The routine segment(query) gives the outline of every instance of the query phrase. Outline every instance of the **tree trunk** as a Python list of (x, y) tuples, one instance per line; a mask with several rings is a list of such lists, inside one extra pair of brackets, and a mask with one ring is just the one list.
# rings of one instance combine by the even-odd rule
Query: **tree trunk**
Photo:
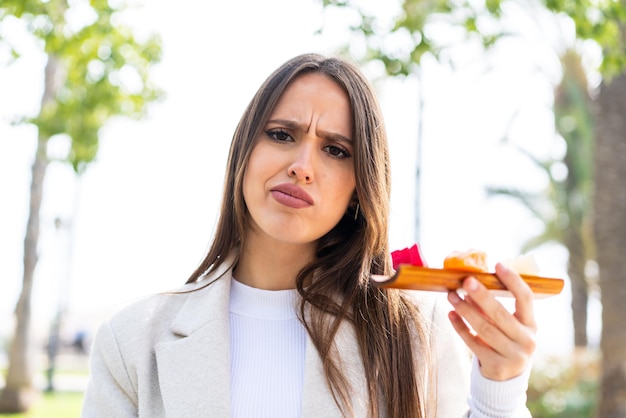
[(585, 272), (586, 256), (582, 237), (579, 231), (580, 225), (575, 226), (577, 227), (570, 226), (570, 230), (565, 235), (565, 244), (569, 252), (568, 271), (570, 282), (572, 296), (571, 305), (573, 318), (574, 334), (574, 346), (584, 348), (588, 345), (587, 330), (588, 289)]
[(45, 152), (47, 143), (45, 139), (39, 138), (36, 156), (32, 168), (31, 190), (30, 197), (30, 211), (24, 243), (24, 271), (22, 289), (15, 312), (17, 322), (9, 353), (9, 364), (6, 381), (6, 385), (0, 396), (0, 412), (24, 412), (28, 409), (35, 397), (36, 392), (33, 385), (34, 367), (34, 362), (31, 338), (31, 301), (34, 273), (38, 258), (37, 249), (37, 244), (39, 236), (39, 214), (42, 200), (44, 179), (48, 162)]
[[(24, 242), (24, 262), (22, 290), (15, 310), (16, 326), (14, 335), (9, 352), (9, 361), (5, 387), (0, 395), (0, 413), (21, 412), (27, 411), (38, 393), (33, 384), (34, 372), (34, 363), (31, 330), (31, 302), (35, 271), (38, 259), (38, 243), (40, 232), (40, 211), (43, 198), (43, 188), (46, 171), (49, 163), (46, 150), (48, 141), (47, 135), (39, 132), (36, 151), (32, 169), (29, 215)], [(57, 64), (53, 57), (49, 57), (45, 72), (45, 87), (42, 99), (42, 109), (53, 100), (55, 87), (55, 76)]]
[[(563, 72), (562, 79), (554, 91), (554, 120), (556, 129), (566, 142), (566, 150), (563, 161), (567, 168), (567, 176), (563, 184), (564, 189), (559, 189), (555, 197), (556, 203), (561, 205), (568, 219), (568, 226), (563, 232), (562, 240), (569, 253), (568, 271), (572, 296), (571, 304), (573, 319), (575, 347), (585, 348), (588, 343), (587, 332), (588, 286), (584, 267), (591, 253), (588, 220), (590, 216), (590, 189), (592, 178), (593, 123), (590, 105), (591, 98), (588, 92), (588, 82), (585, 72), (581, 55), (574, 49), (568, 48), (560, 56)], [(563, 122), (568, 119), (574, 119), (577, 123), (568, 127)]]
[(604, 418), (626, 418), (626, 277), (624, 271), (624, 254), (626, 254), (626, 194), (623, 189), (626, 179), (626, 72), (611, 82), (603, 85), (597, 100), (596, 119), (597, 132), (595, 156), (595, 168), (594, 223), (598, 265), (600, 270), (600, 284), (603, 310), (602, 315), (602, 334), (601, 339), (602, 361), (601, 395), (599, 405), (598, 416)]

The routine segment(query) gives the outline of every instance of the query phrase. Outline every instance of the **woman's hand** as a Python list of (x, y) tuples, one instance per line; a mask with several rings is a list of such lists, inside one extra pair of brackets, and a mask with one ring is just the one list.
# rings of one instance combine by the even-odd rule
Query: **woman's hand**
[(467, 295), (462, 299), (455, 290), (448, 293), (448, 299), (456, 309), (448, 314), (456, 331), (478, 358), (481, 374), (488, 379), (501, 381), (510, 379), (522, 374), (527, 367), (536, 345), (535, 341), (536, 327), (533, 310), (533, 298), (532, 291), (516, 272), (499, 263), (496, 266), (496, 275), (515, 297), (515, 311), (512, 315), (483, 285), (470, 275), (463, 283), (463, 289)]

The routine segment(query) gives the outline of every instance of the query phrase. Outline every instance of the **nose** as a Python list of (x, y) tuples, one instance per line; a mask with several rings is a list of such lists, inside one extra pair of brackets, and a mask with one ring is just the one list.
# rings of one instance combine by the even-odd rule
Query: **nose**
[(314, 152), (314, 148), (311, 144), (303, 143), (295, 150), (293, 159), (288, 168), (288, 175), (291, 177), (295, 177), (299, 182), (311, 183), (314, 178), (314, 161), (315, 156)]

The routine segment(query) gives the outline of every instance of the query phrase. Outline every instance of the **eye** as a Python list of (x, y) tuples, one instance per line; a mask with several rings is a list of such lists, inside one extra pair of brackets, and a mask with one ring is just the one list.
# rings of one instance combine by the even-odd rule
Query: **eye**
[(334, 145), (329, 145), (324, 147), (324, 149), (327, 153), (333, 157), (338, 159), (342, 159), (349, 158), (351, 155), (349, 151), (341, 147)]
[(293, 139), (290, 134), (286, 131), (282, 129), (276, 129), (272, 130), (267, 130), (266, 133), (269, 137), (275, 141), (280, 142), (287, 142), (292, 140)]

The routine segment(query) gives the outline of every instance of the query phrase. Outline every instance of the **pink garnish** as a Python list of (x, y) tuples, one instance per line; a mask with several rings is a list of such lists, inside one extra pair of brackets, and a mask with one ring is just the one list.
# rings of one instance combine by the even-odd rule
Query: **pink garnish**
[(424, 260), (419, 247), (418, 244), (414, 244), (412, 247), (394, 251), (391, 252), (393, 268), (397, 269), (399, 265), (404, 264), (408, 264), (416, 266), (427, 266)]

